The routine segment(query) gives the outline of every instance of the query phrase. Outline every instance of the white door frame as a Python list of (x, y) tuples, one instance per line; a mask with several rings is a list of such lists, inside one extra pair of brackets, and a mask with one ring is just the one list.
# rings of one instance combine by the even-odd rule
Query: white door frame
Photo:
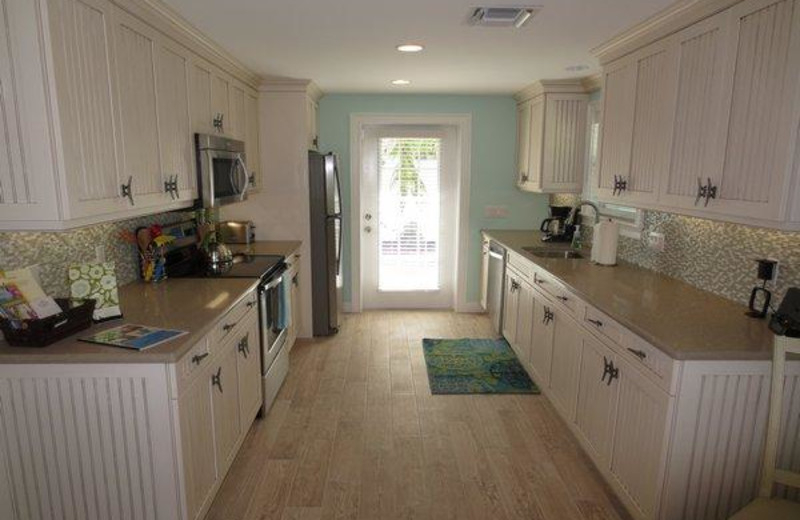
[(456, 168), (456, 191), (457, 195), (456, 218), (458, 229), (455, 246), (456, 268), (456, 281), (454, 291), (454, 309), (458, 312), (468, 312), (472, 310), (466, 299), (467, 265), (469, 257), (469, 212), (471, 161), (471, 114), (381, 114), (365, 113), (350, 115), (350, 139), (351, 225), (350, 229), (351, 249), (351, 300), (350, 311), (355, 312), (362, 312), (362, 283), (361, 212), (361, 200), (362, 142), (364, 126), (388, 125), (452, 126), (456, 128), (456, 139), (459, 151)]

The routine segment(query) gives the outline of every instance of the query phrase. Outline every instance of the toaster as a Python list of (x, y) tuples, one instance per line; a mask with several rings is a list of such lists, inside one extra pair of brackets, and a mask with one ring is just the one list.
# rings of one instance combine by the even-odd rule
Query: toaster
[(228, 244), (244, 244), (248, 245), (255, 241), (255, 226), (252, 221), (223, 221), (219, 223), (219, 234), (221, 242)]

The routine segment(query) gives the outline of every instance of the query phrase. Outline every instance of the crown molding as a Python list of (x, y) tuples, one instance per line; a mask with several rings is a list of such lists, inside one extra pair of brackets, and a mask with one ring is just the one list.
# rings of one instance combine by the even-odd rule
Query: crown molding
[(231, 54), (185, 19), (182, 15), (161, 0), (112, 0), (114, 4), (147, 23), (166, 36), (176, 41), (192, 52), (206, 59), (244, 83), (256, 89), (261, 81), (260, 76), (246, 66)]
[(273, 76), (264, 78), (257, 89), (261, 92), (301, 92), (307, 94), (313, 101), (319, 101), (324, 94), (322, 90), (311, 80), (294, 78)]
[(744, 0), (680, 0), (639, 23), (629, 28), (591, 50), (592, 54), (597, 57), (602, 65), (626, 55), (634, 51), (726, 9)]
[(599, 74), (595, 74), (581, 78), (581, 83), (584, 88), (585, 92), (590, 93), (597, 91), (602, 89), (602, 75), (598, 73)]
[(571, 79), (541, 80), (527, 86), (513, 95), (514, 99), (519, 103), (549, 93), (556, 93), (583, 94), (587, 93), (581, 78), (575, 78)]

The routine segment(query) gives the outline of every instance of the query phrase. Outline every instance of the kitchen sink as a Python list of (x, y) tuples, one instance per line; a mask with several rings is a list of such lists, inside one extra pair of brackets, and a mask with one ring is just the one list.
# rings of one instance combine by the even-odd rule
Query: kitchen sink
[(583, 256), (580, 252), (572, 250), (554, 249), (539, 247), (523, 247), (522, 249), (527, 252), (536, 257), (549, 258), (578, 259), (583, 258)]

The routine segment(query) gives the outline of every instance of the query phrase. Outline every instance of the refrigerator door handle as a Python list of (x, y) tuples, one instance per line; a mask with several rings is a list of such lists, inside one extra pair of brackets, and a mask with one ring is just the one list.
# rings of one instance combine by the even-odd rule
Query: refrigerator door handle
[(336, 185), (339, 206), (340, 207), (336, 208), (337, 214), (341, 213), (342, 198), (340, 181), (339, 177), (338, 162), (335, 155), (331, 154), (332, 159), (333, 157), (334, 173), (334, 177)]

